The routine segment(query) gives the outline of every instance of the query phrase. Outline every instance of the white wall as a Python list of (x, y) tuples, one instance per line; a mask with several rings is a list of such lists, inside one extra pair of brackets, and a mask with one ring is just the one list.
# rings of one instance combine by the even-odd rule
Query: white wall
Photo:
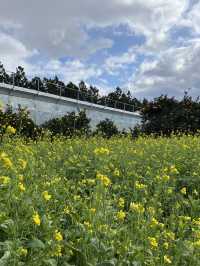
[(91, 127), (94, 128), (101, 121), (107, 118), (113, 121), (120, 130), (132, 128), (137, 124), (141, 123), (141, 116), (137, 113), (130, 112), (126, 111), (103, 106), (86, 102), (76, 100), (46, 93), (40, 92), (33, 90), (27, 89), (6, 84), (0, 83), (0, 101), (5, 107), (7, 103), (12, 106), (13, 106), (14, 110), (18, 108), (18, 104), (23, 107), (27, 107), (30, 112), (32, 118), (38, 125), (43, 123), (48, 120), (55, 117), (59, 117), (64, 115), (68, 112), (72, 112), (73, 111), (77, 112), (81, 110), (86, 110), (87, 117), (91, 119)]

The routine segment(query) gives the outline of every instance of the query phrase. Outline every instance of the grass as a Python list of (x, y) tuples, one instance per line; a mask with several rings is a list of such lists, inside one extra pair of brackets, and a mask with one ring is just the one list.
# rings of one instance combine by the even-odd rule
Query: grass
[(135, 141), (128, 138), (115, 138), (108, 140), (102, 138), (78, 139), (69, 139), (57, 138), (52, 142), (47, 138), (37, 142), (32, 141), (28, 143), (16, 136), (11, 137), (5, 136), (0, 148), (0, 265), (52, 265), (108, 266), (117, 265), (149, 266), (165, 265), (196, 266), (200, 265), (200, 163), (199, 159), (200, 151), (200, 137), (189, 136), (166, 138), (140, 138)]

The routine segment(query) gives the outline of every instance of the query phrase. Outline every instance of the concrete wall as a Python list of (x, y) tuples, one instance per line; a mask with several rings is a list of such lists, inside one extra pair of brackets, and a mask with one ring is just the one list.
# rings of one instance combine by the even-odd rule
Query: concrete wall
[(0, 83), (0, 101), (4, 106), (7, 104), (12, 105), (14, 110), (16, 110), (20, 104), (23, 107), (27, 107), (31, 114), (32, 119), (39, 125), (52, 118), (62, 116), (69, 112), (73, 111), (78, 112), (81, 110), (86, 110), (87, 117), (91, 118), (91, 127), (94, 128), (101, 121), (107, 118), (113, 121), (117, 126), (120, 130), (125, 129), (133, 128), (137, 124), (141, 123), (141, 117), (139, 114), (122, 110), (112, 108), (68, 98), (58, 96), (33, 90), (27, 89), (6, 84)]

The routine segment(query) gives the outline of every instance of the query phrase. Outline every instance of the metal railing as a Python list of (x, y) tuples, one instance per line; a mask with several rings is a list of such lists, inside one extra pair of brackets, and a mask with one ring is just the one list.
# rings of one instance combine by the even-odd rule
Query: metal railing
[(34, 77), (34, 83), (32, 79), (32, 81), (24, 82), (18, 78), (17, 73), (10, 71), (6, 71), (2, 68), (0, 66), (0, 82), (11, 85), (14, 87), (17, 86), (22, 87), (26, 89), (31, 89), (36, 90), (39, 92), (49, 93), (55, 95), (57, 95), (61, 97), (65, 97), (73, 99), (75, 99), (78, 101), (83, 101), (88, 102), (92, 104), (97, 104), (102, 106), (109, 107), (126, 111), (133, 112), (135, 111), (134, 105), (128, 104), (120, 101), (114, 100), (109, 99), (105, 97), (99, 98), (81, 90), (79, 89), (81, 88), (75, 89), (70, 88), (66, 85), (62, 85), (47, 81), (44, 79), (42, 80), (38, 77)]

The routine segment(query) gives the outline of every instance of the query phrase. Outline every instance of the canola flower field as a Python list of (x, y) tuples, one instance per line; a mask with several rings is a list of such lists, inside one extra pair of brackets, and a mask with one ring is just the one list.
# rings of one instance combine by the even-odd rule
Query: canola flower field
[(39, 142), (31, 141), (27, 143), (15, 135), (15, 130), (10, 127), (0, 146), (0, 265), (27, 265), (48, 266), (61, 265), (100, 266), (129, 265), (138, 266), (142, 265), (155, 266), (165, 265), (200, 266), (200, 137), (189, 136), (166, 138), (141, 138), (134, 140), (128, 138), (115, 138), (108, 140), (99, 137), (87, 139), (68, 139), (58, 138), (51, 142), (47, 137)]

